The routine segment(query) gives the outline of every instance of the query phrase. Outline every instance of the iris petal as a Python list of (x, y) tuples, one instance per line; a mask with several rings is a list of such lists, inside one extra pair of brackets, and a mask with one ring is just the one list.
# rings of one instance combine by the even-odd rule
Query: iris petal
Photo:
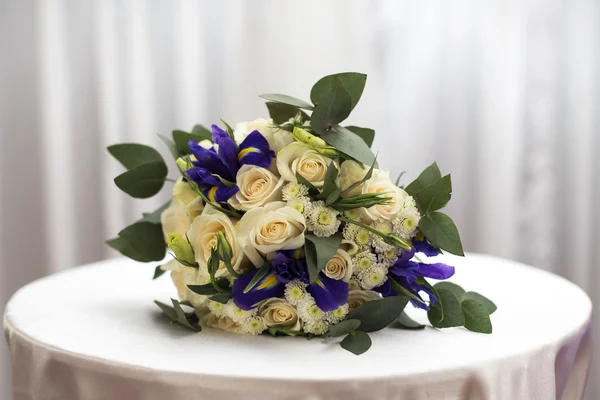
[(229, 181), (235, 181), (235, 175), (237, 171), (230, 172), (230, 171), (220, 158), (218, 154), (211, 150), (206, 149), (191, 139), (188, 144), (191, 153), (196, 157), (196, 161), (194, 161), (194, 165), (205, 169), (212, 173), (220, 176)]
[(439, 263), (431, 264), (420, 263), (418, 269), (418, 275), (435, 279), (440, 280), (447, 279), (454, 275), (455, 271), (454, 267), (443, 263)]
[(223, 203), (225, 202), (236, 193), (238, 192), (239, 188), (238, 186), (228, 187), (223, 187), (213, 186), (208, 189), (203, 191), (204, 195), (212, 202), (219, 203)]
[(440, 253), (438, 250), (425, 239), (422, 241), (413, 241), (414, 250), (417, 252), (422, 253), (426, 256), (429, 257), (433, 257), (439, 255)]
[(325, 312), (334, 310), (347, 302), (349, 293), (348, 288), (348, 283), (341, 280), (336, 280), (329, 278), (322, 273), (321, 272), (317, 281), (309, 285), (307, 290), (313, 297), (318, 307)]
[(240, 163), (243, 164), (249, 164), (267, 168), (271, 165), (271, 160), (275, 157), (275, 153), (270, 149), (268, 141), (265, 138), (259, 131), (255, 130), (249, 134), (239, 146), (239, 152), (237, 156)]
[(213, 140), (218, 146), (218, 154), (224, 164), (226, 165), (233, 175), (235, 175), (239, 169), (238, 154), (237, 144), (235, 142), (227, 133), (216, 125), (212, 124)]
[(186, 171), (187, 176), (199, 185), (203, 187), (220, 186), (225, 186), (220, 179), (210, 173), (207, 169), (200, 167), (192, 167)]
[(250, 283), (258, 271), (259, 270), (255, 270), (242, 276), (234, 281), (232, 288), (232, 298), (235, 304), (241, 309), (248, 310), (255, 308), (260, 302), (268, 298), (283, 296), (285, 285), (279, 282), (273, 272), (267, 274), (257, 282), (251, 290), (246, 293), (244, 291), (249, 283)]

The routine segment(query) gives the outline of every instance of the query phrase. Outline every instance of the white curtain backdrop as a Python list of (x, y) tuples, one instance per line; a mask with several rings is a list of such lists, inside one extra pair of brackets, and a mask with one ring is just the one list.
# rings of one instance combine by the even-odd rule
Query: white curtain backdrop
[[(580, 285), (600, 305), (599, 267), (600, 129), (600, 7), (599, 1), (518, 0), (488, 1), (292, 1), (271, 0), (249, 1), (57, 0), (1, 0), (0, 9), (0, 308), (21, 285), (41, 276), (114, 255), (103, 243), (123, 226), (165, 201), (167, 189), (160, 199), (133, 201), (111, 183), (121, 168), (104, 150), (108, 144), (127, 141), (142, 142), (164, 149), (156, 134), (217, 121), (222, 117), (231, 123), (267, 115), (259, 93), (280, 92), (307, 99), (311, 85), (323, 75), (343, 71), (362, 71), (369, 75), (366, 91), (350, 122), (377, 129), (375, 145), (382, 163), (396, 173), (408, 170), (407, 181), (434, 160), (454, 177), (454, 198), (449, 211), (459, 226), (466, 249), (523, 261), (562, 275)], [(10, 399), (8, 355), (4, 343), (0, 343), (0, 399)], [(591, 376), (587, 399), (600, 399), (600, 372), (597, 368)]]

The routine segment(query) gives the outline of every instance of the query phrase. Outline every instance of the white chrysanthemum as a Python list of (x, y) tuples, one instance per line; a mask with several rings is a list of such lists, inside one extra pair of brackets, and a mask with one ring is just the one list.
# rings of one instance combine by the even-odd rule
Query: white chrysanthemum
[[(377, 253), (383, 253), (394, 248), (395, 247), (385, 242), (383, 238), (379, 235), (373, 234), (375, 233), (370, 233), (371, 237), (371, 244), (375, 249)], [(376, 221), (370, 224), (373, 228), (383, 233), (388, 234), (393, 233), (393, 226), (391, 222), (382, 220), (380, 221)]]
[(243, 321), (241, 324), (241, 328), (244, 333), (252, 335), (257, 335), (263, 332), (267, 328), (262, 317), (258, 316), (251, 316)]
[(359, 247), (363, 247), (363, 248), (371, 245), (371, 233), (367, 230), (359, 226), (356, 232), (354, 241)]
[(305, 196), (301, 196), (293, 199), (287, 200), (287, 205), (291, 207), (301, 213), (306, 217), (310, 214), (312, 209), (312, 205), (309, 197)]
[(397, 261), (399, 254), (398, 250), (396, 248), (392, 247), (392, 248), (378, 254), (378, 258), (379, 262), (388, 265), (388, 266), (393, 264)]
[(296, 307), (301, 301), (309, 299), (309, 297), (313, 297), (307, 293), (306, 288), (307, 285), (303, 282), (299, 280), (294, 280), (287, 283), (284, 292), (284, 296), (287, 302)]
[(360, 276), (364, 272), (375, 265), (377, 260), (376, 255), (369, 251), (370, 250), (366, 250), (359, 253), (352, 257), (353, 265), (353, 271), (355, 275)]
[(214, 301), (209, 301), (208, 303), (208, 307), (211, 312), (217, 317), (221, 317), (223, 314), (226, 308), (224, 304)]
[(340, 306), (335, 310), (326, 313), (326, 319), (329, 323), (333, 324), (337, 324), (345, 318), (349, 311), (349, 307), (348, 304), (343, 304), (345, 305)]
[(344, 216), (350, 219), (356, 220), (360, 220), (361, 213), (360, 212), (360, 208), (355, 208), (357, 209), (348, 210), (344, 212)]
[(256, 315), (257, 311), (256, 309), (248, 310), (244, 310), (235, 305), (233, 301), (230, 300), (225, 308), (226, 315), (230, 317), (233, 321), (242, 324), (246, 320)]
[(353, 278), (354, 279), (350, 279), (349, 284), (349, 291), (356, 290), (360, 289), (359, 281), (358, 280)]
[(305, 324), (303, 328), (305, 332), (310, 333), (316, 335), (322, 335), (328, 332), (329, 328), (329, 326), (326, 322), (321, 320), (322, 321), (312, 321)]
[(297, 308), (299, 317), (305, 322), (311, 322), (323, 320), (325, 317), (325, 313), (319, 308), (311, 297), (311, 298), (301, 301), (299, 303)]
[(319, 237), (329, 237), (336, 233), (341, 223), (337, 218), (338, 212), (331, 207), (327, 207), (323, 201), (318, 201), (313, 203), (312, 204), (312, 209), (307, 220), (307, 226), (309, 230), (313, 231), (314, 234)]
[(302, 184), (294, 182), (290, 182), (282, 188), (282, 196), (284, 201), (289, 201), (300, 197), (304, 197), (308, 195), (308, 187)]
[(359, 227), (356, 225), (348, 223), (346, 223), (342, 231), (342, 236), (343, 234), (344, 239), (354, 242), (355, 240), (356, 233), (358, 232)]
[(378, 264), (361, 273), (360, 280), (360, 284), (362, 288), (366, 290), (370, 290), (383, 284), (387, 279), (387, 267)]
[(409, 240), (415, 236), (420, 219), (420, 214), (416, 207), (412, 206), (405, 207), (399, 212), (393, 223), (394, 233), (403, 239)]

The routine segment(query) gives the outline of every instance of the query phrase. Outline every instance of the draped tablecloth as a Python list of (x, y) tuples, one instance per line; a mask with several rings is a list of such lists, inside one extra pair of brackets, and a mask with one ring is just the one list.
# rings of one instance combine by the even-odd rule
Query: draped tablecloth
[[(445, 399), (510, 400), (581, 399), (590, 362), (590, 331), (591, 301), (581, 289), (558, 276), (513, 262), (481, 255), (469, 255), (463, 258), (448, 257), (447, 262), (457, 265), (453, 280), (468, 290), (480, 292), (495, 301), (499, 309), (491, 316), (494, 332), (490, 335), (473, 333), (461, 328), (439, 330), (429, 327), (418, 332), (388, 328), (371, 334), (373, 345), (367, 353), (357, 356), (343, 350), (334, 339), (275, 338), (268, 336), (244, 336), (206, 328), (198, 334), (168, 323), (153, 303), (155, 299), (166, 302), (177, 294), (167, 275), (151, 281), (154, 266), (120, 259), (80, 267), (39, 280), (20, 289), (7, 304), (4, 317), (4, 327), (12, 358), (14, 400), (92, 400), (145, 399), (149, 400), (258, 399), (342, 399), (346, 400), (361, 399)], [(420, 322), (426, 322), (426, 313), (411, 308), (408, 315)]]

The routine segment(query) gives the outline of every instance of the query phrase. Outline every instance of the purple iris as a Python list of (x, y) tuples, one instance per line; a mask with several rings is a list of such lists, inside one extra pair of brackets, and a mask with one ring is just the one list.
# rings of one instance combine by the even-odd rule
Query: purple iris
[(232, 289), (232, 297), (235, 304), (242, 309), (248, 310), (255, 307), (263, 300), (273, 297), (282, 297), (285, 290), (285, 284), (293, 280), (297, 279), (308, 284), (307, 290), (313, 297), (318, 307), (324, 311), (331, 311), (346, 303), (348, 298), (348, 283), (340, 280), (333, 280), (321, 273), (315, 283), (309, 284), (306, 261), (302, 256), (301, 249), (277, 252), (271, 263), (271, 270), (263, 277), (245, 294), (244, 290), (257, 273), (258, 269), (246, 274), (234, 281)]
[(212, 125), (213, 142), (218, 145), (218, 151), (213, 147), (208, 150), (191, 139), (188, 144), (191, 153), (196, 157), (196, 161), (192, 161), (193, 167), (186, 171), (187, 176), (201, 187), (206, 197), (216, 203), (224, 202), (236, 193), (239, 189), (235, 184), (237, 173), (241, 165), (248, 164), (255, 165), (266, 168), (270, 166), (275, 154), (270, 148), (266, 139), (256, 130), (250, 133), (239, 146), (235, 142), (228, 134), (216, 125)]
[[(388, 280), (382, 285), (374, 289), (386, 297), (400, 294), (393, 288), (393, 284), (397, 284), (401, 286), (421, 301), (415, 299), (411, 299), (411, 303), (416, 307), (427, 310), (434, 305), (437, 300), (434, 294), (428, 286), (422, 283), (422, 278), (426, 277), (438, 280), (444, 280), (450, 278), (454, 273), (454, 267), (443, 263), (435, 263), (431, 264), (411, 261), (417, 251), (428, 257), (439, 255), (439, 251), (425, 240), (413, 242), (413, 247), (411, 251), (403, 251), (401, 255), (392, 267), (389, 268), (388, 275)], [(430, 302), (428, 306), (419, 293), (424, 291), (429, 297)]]

